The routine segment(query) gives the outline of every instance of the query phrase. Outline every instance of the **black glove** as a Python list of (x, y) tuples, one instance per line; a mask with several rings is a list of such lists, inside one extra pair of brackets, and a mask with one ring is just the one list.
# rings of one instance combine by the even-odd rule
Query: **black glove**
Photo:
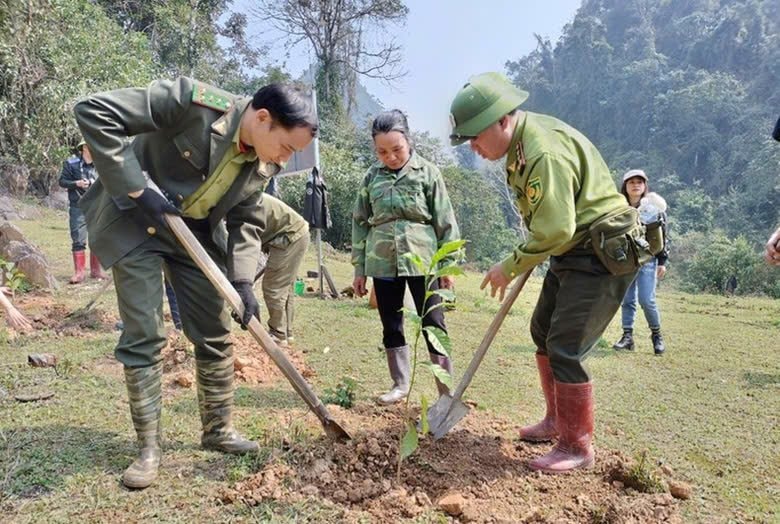
[(254, 316), (260, 320), (260, 306), (254, 294), (252, 282), (245, 280), (231, 282), (237, 292), (244, 306), (243, 318), (239, 318), (235, 311), (232, 313), (233, 319), (241, 325), (242, 329), (246, 330), (249, 323)]
[(141, 211), (149, 218), (154, 221), (157, 225), (167, 227), (163, 214), (167, 213), (179, 216), (182, 213), (159, 193), (151, 188), (147, 188), (136, 198), (132, 199)]

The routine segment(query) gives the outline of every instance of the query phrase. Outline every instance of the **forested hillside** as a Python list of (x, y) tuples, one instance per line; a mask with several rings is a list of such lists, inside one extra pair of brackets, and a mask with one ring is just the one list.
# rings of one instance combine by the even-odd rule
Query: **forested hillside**
[(539, 38), (536, 51), (506, 64), (511, 79), (531, 92), (528, 109), (554, 114), (578, 127), (598, 145), (613, 170), (619, 174), (630, 168), (646, 169), (653, 187), (670, 200), (675, 233), (721, 229), (730, 236), (743, 234), (756, 241), (764, 238), (778, 222), (780, 207), (780, 147), (769, 137), (780, 110), (780, 0), (586, 0), (557, 43)]
[[(739, 281), (738, 293), (766, 293), (780, 297), (779, 280), (759, 262), (758, 247), (780, 221), (780, 147), (769, 135), (780, 110), (780, 0), (585, 0), (556, 43), (537, 36), (538, 47), (527, 55), (507, 53), (506, 74), (532, 95), (523, 108), (554, 115), (582, 130), (600, 148), (617, 179), (628, 168), (642, 168), (650, 175), (650, 186), (670, 202), (672, 249), (670, 277), (694, 290), (721, 292), (732, 275)], [(350, 211), (355, 188), (373, 157), (370, 134), (355, 116), (356, 98), (371, 99), (359, 83), (366, 70), (392, 83), (404, 58), (394, 42), (372, 49), (373, 38), (404, 22), (410, 11), (401, 0), (364, 0), (364, 11), (352, 10), (358, 2), (308, 2), (309, 10), (291, 10), (288, 0), (267, 0), (242, 13), (231, 0), (25, 0), (0, 2), (0, 190), (44, 196), (54, 188), (61, 163), (80, 138), (70, 111), (75, 100), (87, 93), (185, 74), (245, 95), (271, 79), (295, 80), (282, 66), (284, 57), (245, 36), (252, 25), (271, 16), (286, 34), (288, 45), (309, 45), (315, 54), (322, 125), (322, 169), (330, 187), (334, 227), (324, 238), (340, 249), (350, 247)], [(415, 133), (416, 148), (444, 168), (470, 259), (482, 267), (502, 257), (522, 234), (500, 166), (479, 164), (464, 146), (454, 151), (428, 133)], [(302, 204), (302, 180), (283, 181), (284, 198), (295, 206)], [(534, 31), (518, 21), (515, 31)], [(323, 17), (339, 22), (329, 25), (318, 24)], [(479, 71), (462, 71), (464, 80)]]

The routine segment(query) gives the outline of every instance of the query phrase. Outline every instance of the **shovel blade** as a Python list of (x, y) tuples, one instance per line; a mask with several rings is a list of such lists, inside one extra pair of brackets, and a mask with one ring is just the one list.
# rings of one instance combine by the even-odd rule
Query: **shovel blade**
[(341, 442), (351, 440), (351, 436), (338, 423), (331, 419), (328, 418), (322, 421), (324, 431), (329, 438), (334, 441)]
[(454, 399), (449, 395), (442, 395), (439, 399), (428, 411), (429, 432), (433, 435), (434, 440), (438, 440), (448, 433), (458, 422), (468, 414), (470, 408), (459, 399)]

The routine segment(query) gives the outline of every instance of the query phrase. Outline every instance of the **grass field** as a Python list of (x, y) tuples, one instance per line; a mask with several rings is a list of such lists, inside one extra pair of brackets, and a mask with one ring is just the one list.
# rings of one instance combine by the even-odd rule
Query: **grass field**
[[(298, 411), (302, 404), (284, 381), (261, 387), (241, 386), (237, 393), (237, 427), (263, 444), (263, 453), (253, 458), (226, 457), (198, 448), (199, 424), (194, 390), (170, 389), (165, 393), (163, 416), (165, 454), (159, 482), (143, 492), (127, 492), (117, 479), (136, 452), (121, 372), (111, 358), (116, 331), (87, 331), (81, 336), (63, 336), (47, 329), (11, 340), (0, 327), (0, 511), (4, 522), (120, 521), (213, 522), (246, 521), (334, 521), (333, 507), (312, 501), (293, 504), (223, 505), (213, 493), (258, 470), (291, 440), (305, 442), (320, 435), (315, 417), (291, 417), (288, 424), (280, 424), (280, 414)], [(635, 456), (644, 451), (694, 486), (693, 497), (681, 506), (685, 522), (780, 522), (780, 301), (763, 298), (742, 298), (680, 293), (662, 286), (658, 292), (668, 350), (662, 358), (653, 357), (649, 331), (640, 319), (636, 331), (638, 346), (634, 353), (617, 353), (610, 348), (620, 333), (619, 319), (614, 320), (589, 362), (596, 390), (596, 445)], [(312, 382), (319, 392), (349, 375), (358, 381), (358, 403), (368, 402), (389, 383), (383, 357), (376, 349), (382, 336), (377, 313), (367, 308), (365, 300), (321, 300), (307, 297), (297, 300), (296, 347), (304, 351), (308, 363), (317, 373)], [(521, 295), (466, 395), (478, 408), (518, 426), (538, 418), (543, 410), (527, 324), (542, 280), (534, 276)], [(457, 310), (447, 313), (458, 378), (497, 309), (497, 302), (478, 289), (482, 275), (472, 272), (457, 282)], [(66, 213), (44, 210), (42, 220), (16, 222), (23, 232), (47, 254), (58, 280), (65, 282), (71, 270)], [(99, 287), (95, 282), (76, 287), (64, 285), (52, 298), (70, 311), (84, 304)], [(348, 256), (328, 251), (326, 262), (340, 288), (352, 282)], [(63, 362), (56, 371), (25, 366), (28, 353), (55, 352)], [(15, 403), (15, 391), (52, 390), (55, 398), (43, 402)], [(115, 299), (109, 293), (99, 306), (115, 315)], [(430, 398), (434, 395), (433, 381), (425, 381), (421, 390)], [(314, 269), (312, 248), (303, 269)], [(417, 520), (441, 520), (441, 514), (427, 514)], [(41, 314), (33, 300), (26, 313)]]

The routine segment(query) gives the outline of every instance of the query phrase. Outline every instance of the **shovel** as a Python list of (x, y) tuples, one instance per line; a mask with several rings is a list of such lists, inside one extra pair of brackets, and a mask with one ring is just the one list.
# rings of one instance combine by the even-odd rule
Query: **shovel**
[[(319, 419), (327, 436), (333, 440), (341, 441), (351, 439), (350, 435), (336, 422), (332, 419), (326, 408), (303, 377), (290, 362), (264, 329), (257, 318), (253, 317), (247, 327), (250, 332), (278, 367), (311, 410)], [(240, 318), (243, 314), (244, 307), (239, 295), (216, 264), (206, 252), (180, 217), (170, 214), (166, 214), (165, 219), (168, 226), (179, 241), (205, 275)]]
[(85, 316), (93, 309), (99, 300), (114, 281), (109, 277), (107, 277), (93, 297), (86, 305), (65, 315), (65, 319), (73, 319)]
[(471, 410), (462, 400), (463, 394), (470, 384), (490, 345), (501, 326), (504, 319), (534, 269), (532, 268), (526, 272), (512, 288), (504, 300), (481, 342), (453, 395), (445, 394), (439, 397), (438, 401), (428, 410), (427, 415), (430, 430), (435, 440), (439, 440), (447, 433)]

